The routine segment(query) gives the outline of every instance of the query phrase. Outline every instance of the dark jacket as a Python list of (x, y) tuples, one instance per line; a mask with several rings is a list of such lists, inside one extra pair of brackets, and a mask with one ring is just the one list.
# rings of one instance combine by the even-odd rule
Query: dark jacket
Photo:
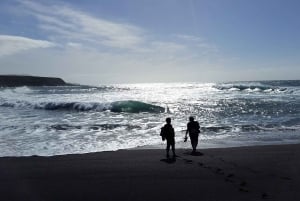
[(163, 136), (168, 140), (169, 139), (171, 139), (175, 137), (175, 134), (174, 129), (171, 124), (165, 124), (163, 128), (162, 129)]
[(200, 131), (200, 127), (198, 121), (192, 121), (188, 123), (187, 126), (188, 131), (190, 136), (192, 136), (199, 135)]

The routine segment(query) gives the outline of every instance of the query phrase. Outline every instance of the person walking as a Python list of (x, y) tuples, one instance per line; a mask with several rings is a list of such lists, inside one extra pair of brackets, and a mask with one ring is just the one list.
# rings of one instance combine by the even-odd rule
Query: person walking
[(198, 122), (193, 119), (195, 118), (191, 116), (190, 118), (189, 116), (189, 121), (187, 125), (187, 129), (185, 135), (185, 140), (184, 140), (186, 143), (187, 139), (187, 135), (188, 133), (191, 141), (192, 148), (193, 150), (192, 149), (192, 154), (194, 154), (196, 153), (196, 149), (198, 144), (198, 139), (200, 131), (200, 126)]
[(175, 150), (175, 134), (174, 129), (171, 123), (171, 118), (166, 118), (166, 124), (161, 128), (161, 132), (162, 140), (166, 139), (167, 143), (166, 150), (166, 155), (168, 159), (169, 157), (169, 152), (171, 146), (171, 148), (173, 153), (173, 157), (176, 157)]

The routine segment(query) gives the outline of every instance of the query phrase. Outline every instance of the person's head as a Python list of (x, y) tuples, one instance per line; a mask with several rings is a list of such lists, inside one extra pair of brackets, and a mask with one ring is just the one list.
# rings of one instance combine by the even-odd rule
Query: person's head
[(194, 117), (192, 116), (190, 116), (189, 119), (189, 121), (192, 121), (190, 122), (194, 121)]
[(170, 124), (171, 122), (171, 118), (169, 117), (167, 118), (166, 119), (166, 123)]

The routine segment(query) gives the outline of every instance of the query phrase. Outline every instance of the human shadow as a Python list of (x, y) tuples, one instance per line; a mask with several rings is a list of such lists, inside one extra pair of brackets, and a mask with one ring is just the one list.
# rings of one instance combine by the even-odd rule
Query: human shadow
[(205, 154), (197, 151), (195, 152), (185, 152), (184, 155), (198, 156), (202, 156)]
[(164, 162), (168, 164), (174, 164), (176, 161), (176, 157), (172, 157), (168, 158), (162, 159), (159, 161)]

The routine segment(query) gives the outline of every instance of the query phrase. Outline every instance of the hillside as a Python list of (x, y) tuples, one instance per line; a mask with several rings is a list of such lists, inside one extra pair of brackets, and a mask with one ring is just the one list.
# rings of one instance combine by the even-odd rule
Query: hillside
[(11, 87), (30, 86), (62, 86), (67, 84), (65, 81), (60, 78), (50, 77), (40, 77), (34, 76), (6, 75), (0, 75), (0, 87)]

